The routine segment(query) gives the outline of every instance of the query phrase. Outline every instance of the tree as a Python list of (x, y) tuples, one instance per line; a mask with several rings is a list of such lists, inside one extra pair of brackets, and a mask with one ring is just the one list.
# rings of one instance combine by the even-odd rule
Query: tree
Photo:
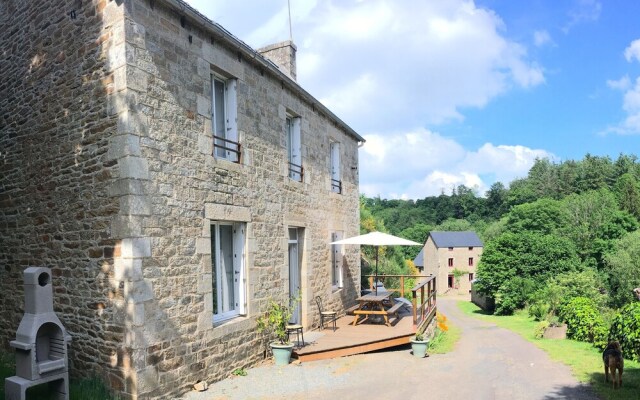
[(556, 232), (560, 228), (567, 224), (567, 217), (561, 203), (555, 200), (544, 198), (531, 203), (522, 204), (514, 207), (507, 216), (507, 220), (506, 229), (512, 232), (521, 232), (525, 231), (546, 234), (551, 234)]
[(534, 201), (537, 199), (535, 193), (529, 180), (527, 179), (518, 179), (511, 182), (509, 191), (507, 195), (507, 203), (509, 207)]
[(621, 209), (628, 212), (637, 219), (640, 219), (640, 184), (634, 176), (630, 173), (624, 173), (618, 180), (615, 187), (615, 192), (619, 205)]
[[(576, 255), (575, 248), (571, 241), (563, 237), (526, 232), (517, 233), (507, 232), (486, 244), (484, 251), (477, 270), (478, 281), (477, 285), (479, 292), (494, 298), (499, 294), (503, 296), (508, 295), (507, 283), (516, 277), (524, 279), (532, 279), (537, 285), (541, 285), (552, 276), (580, 269), (580, 262)], [(518, 290), (517, 285), (509, 290)], [(497, 306), (500, 299), (496, 299)]]
[(507, 195), (508, 191), (505, 187), (501, 182), (496, 182), (491, 185), (490, 189), (486, 193), (486, 200), (485, 215), (491, 218), (497, 219), (507, 212)]
[[(413, 227), (407, 228), (400, 232), (400, 236), (406, 239), (414, 241), (418, 243), (424, 244), (430, 231), (433, 230), (431, 226), (423, 223), (418, 222)], [(418, 246), (401, 246), (400, 250), (403, 256), (407, 260), (413, 260), (418, 254), (422, 248)]]
[(549, 198), (558, 199), (560, 196), (560, 184), (558, 176), (558, 168), (547, 158), (542, 159), (536, 159), (528, 174), (528, 179), (537, 198)]
[(635, 300), (632, 290), (640, 285), (640, 231), (636, 231), (626, 235), (617, 241), (615, 245), (615, 251), (609, 254), (605, 255), (604, 259), (609, 278), (610, 294), (610, 298), (612, 306), (617, 307), (621, 307)]
[(602, 255), (612, 247), (612, 240), (618, 239), (626, 233), (637, 229), (638, 225), (637, 221), (627, 213), (619, 210), (614, 196), (607, 188), (566, 197), (563, 201), (567, 215), (569, 219), (562, 230), (562, 234), (570, 238), (574, 243), (582, 260), (593, 266), (602, 267)]

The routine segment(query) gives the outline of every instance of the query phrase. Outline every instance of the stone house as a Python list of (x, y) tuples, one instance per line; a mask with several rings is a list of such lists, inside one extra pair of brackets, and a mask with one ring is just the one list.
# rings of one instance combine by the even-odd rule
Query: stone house
[(483, 250), (483, 243), (474, 231), (455, 232), (445, 232), (431, 231), (427, 238), (421, 254), (425, 273), (433, 275), (437, 277), (438, 286), (437, 290), (439, 294), (445, 293), (452, 290), (458, 293), (471, 293), (471, 283), (475, 278), (475, 272)]
[(158, 399), (181, 395), (199, 380), (214, 381), (227, 377), (232, 370), (250, 365), (266, 357), (266, 339), (255, 331), (255, 320), (272, 298), (286, 301), (291, 294), (302, 293), (295, 317), (309, 330), (320, 322), (314, 296), (322, 296), (325, 307), (341, 312), (354, 303), (361, 286), (358, 248), (330, 246), (331, 240), (359, 234), (358, 147), (364, 139), (295, 82), (295, 46), (290, 41), (256, 51), (180, 0), (64, 0), (30, 1), (8, 0), (0, 2), (0, 177), (0, 319), (0, 338), (5, 350), (14, 336), (23, 312), (22, 271), (29, 266), (50, 266), (53, 274), (54, 308), (73, 340), (70, 346), (72, 376), (99, 376), (125, 399)]

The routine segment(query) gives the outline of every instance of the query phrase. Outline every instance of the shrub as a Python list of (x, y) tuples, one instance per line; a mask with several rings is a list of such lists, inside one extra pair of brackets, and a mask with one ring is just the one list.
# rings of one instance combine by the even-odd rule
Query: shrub
[(495, 313), (499, 315), (511, 315), (515, 310), (523, 308), (529, 300), (535, 291), (536, 283), (533, 279), (527, 278), (515, 277), (503, 284), (498, 291), (498, 295), (496, 298), (496, 306)]
[(545, 302), (541, 301), (537, 301), (529, 306), (528, 312), (529, 316), (534, 318), (537, 321), (542, 321), (546, 319), (549, 314), (550, 306)]
[(592, 299), (584, 297), (575, 297), (560, 309), (560, 317), (567, 325), (567, 337), (577, 340), (592, 343), (598, 347), (603, 347), (606, 341), (606, 334), (607, 330), (601, 315)]
[(609, 333), (609, 340), (618, 340), (620, 343), (626, 358), (640, 360), (640, 302), (635, 302), (627, 305), (622, 308), (614, 318)]
[(543, 336), (545, 331), (550, 325), (551, 324), (547, 321), (545, 320), (541, 320), (536, 326), (534, 330), (534, 337), (537, 339), (541, 339)]

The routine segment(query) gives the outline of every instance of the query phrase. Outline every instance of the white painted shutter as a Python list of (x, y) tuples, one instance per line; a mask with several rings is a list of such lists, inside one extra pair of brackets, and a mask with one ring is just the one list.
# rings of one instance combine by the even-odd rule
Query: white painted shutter
[(340, 181), (340, 152), (339, 143), (335, 142), (332, 142), (330, 152), (331, 150), (331, 178), (337, 181)]
[(236, 223), (234, 226), (233, 250), (234, 250), (234, 287), (236, 296), (235, 297), (236, 301), (235, 308), (239, 314), (246, 314), (246, 283), (245, 252), (244, 242), (246, 225), (242, 223)]
[(292, 163), (296, 164), (300, 166), (302, 165), (301, 158), (301, 118), (297, 117), (292, 119), (291, 153), (292, 159)]
[[(227, 94), (226, 95), (226, 114), (227, 118), (226, 125), (226, 138), (231, 141), (238, 142), (237, 111), (237, 79), (229, 79), (226, 83)], [(236, 153), (227, 150), (227, 159), (231, 161), (237, 161), (238, 157)], [(226, 147), (233, 147), (229, 142)]]

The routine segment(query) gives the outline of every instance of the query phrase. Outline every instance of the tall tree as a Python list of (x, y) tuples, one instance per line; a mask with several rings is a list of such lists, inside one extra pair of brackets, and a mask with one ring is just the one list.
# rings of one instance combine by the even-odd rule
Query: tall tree
[(640, 184), (633, 174), (627, 172), (620, 176), (615, 187), (615, 192), (620, 208), (625, 211), (636, 217), (636, 219), (640, 219)]
[(614, 307), (621, 307), (630, 302), (636, 301), (632, 291), (635, 287), (640, 287), (640, 268), (638, 268), (638, 260), (640, 260), (640, 231), (636, 231), (626, 235), (617, 241), (615, 251), (605, 256), (605, 263), (607, 267), (611, 292), (610, 295), (611, 302)]

